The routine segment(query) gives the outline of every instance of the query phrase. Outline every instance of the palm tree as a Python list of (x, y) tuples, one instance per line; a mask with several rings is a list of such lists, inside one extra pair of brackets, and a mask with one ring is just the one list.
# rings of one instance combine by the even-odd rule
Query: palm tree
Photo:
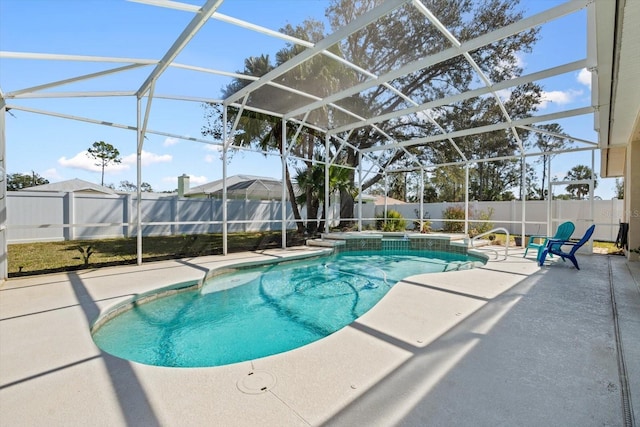
[(301, 167), (296, 169), (296, 174), (295, 179), (301, 192), (296, 199), (296, 203), (302, 206), (306, 206), (307, 214), (307, 222), (306, 231), (312, 234), (316, 232), (318, 224), (316, 219), (320, 208), (321, 198), (324, 194), (324, 172), (322, 166), (314, 165), (310, 167)]

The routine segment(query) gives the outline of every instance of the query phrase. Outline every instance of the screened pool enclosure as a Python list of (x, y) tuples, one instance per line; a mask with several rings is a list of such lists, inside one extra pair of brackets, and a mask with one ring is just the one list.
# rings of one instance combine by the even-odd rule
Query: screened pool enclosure
[[(0, 43), (0, 141), (4, 176), (7, 168), (6, 147), (12, 144), (11, 134), (4, 131), (10, 120), (42, 116), (128, 131), (136, 146), (137, 200), (142, 200), (143, 152), (149, 138), (159, 136), (217, 147), (220, 160), (212, 167), (221, 168), (224, 183), (230, 162), (238, 161), (231, 153), (250, 151), (280, 157), (280, 182), (290, 184), (299, 168), (317, 172), (313, 197), (318, 200), (316, 218), (332, 218), (351, 223), (354, 230), (363, 230), (362, 196), (374, 185), (387, 191), (389, 178), (409, 171), (422, 178), (456, 170), (462, 183), (466, 233), (469, 227), (470, 173), (486, 163), (502, 162), (518, 172), (513, 190), (522, 208), (516, 222), (525, 234), (528, 170), (542, 155), (550, 158), (544, 164), (548, 178), (551, 174), (550, 148), (530, 141), (562, 139), (566, 142), (553, 155), (588, 153), (591, 171), (596, 169), (596, 153), (615, 148), (610, 124), (617, 1), (585, 0), (537, 2), (473, 2), (469, 9), (460, 1), (393, 0), (379, 1), (328, 1), (326, 15), (300, 23), (283, 19), (282, 29), (273, 28), (248, 19), (259, 12), (237, 8), (238, 2), (220, 0), (190, 1), (135, 0), (112, 3), (123, 13), (148, 7), (150, 19), (137, 23), (139, 39), (119, 40), (104, 39), (100, 45), (56, 46), (54, 36), (43, 33), (39, 45), (23, 51), (9, 43)], [(558, 52), (533, 67), (522, 64), (523, 53), (536, 52), (536, 41), (542, 28), (568, 26), (568, 20), (581, 22), (582, 45), (576, 45), (573, 36), (552, 40)], [(580, 74), (591, 89), (583, 93), (581, 104), (556, 102), (552, 111), (541, 107), (566, 77)], [(91, 101), (110, 105), (134, 105), (126, 122), (92, 115)], [(204, 110), (203, 129), (181, 130), (178, 117), (186, 105)], [(341, 169), (352, 186), (353, 204), (337, 208), (339, 188), (332, 184)], [(208, 219), (221, 225), (225, 255), (227, 250), (229, 188), (222, 185), (220, 217)], [(139, 264), (142, 260), (143, 228), (155, 223), (146, 222), (139, 202), (129, 224), (137, 230)], [(291, 228), (293, 204), (281, 203), (277, 216), (282, 233), (282, 247), (286, 247), (286, 230)], [(27, 62), (39, 70), (31, 85), (22, 83), (14, 73)], [(247, 53), (244, 64), (224, 61), (224, 47)], [(620, 168), (603, 156), (602, 176), (622, 176)], [(291, 185), (280, 185), (278, 200), (289, 200), (300, 195)], [(127, 52), (141, 51), (140, 57), (109, 56), (101, 52), (117, 52), (122, 43), (128, 43)], [(6, 197), (2, 197), (2, 247), (6, 255)], [(159, 119), (153, 111), (173, 105), (174, 117)], [(571, 183), (547, 180), (541, 191), (552, 195), (555, 186)], [(590, 128), (572, 135), (569, 130), (586, 117)], [(593, 201), (594, 175), (574, 182), (587, 185)], [(550, 196), (547, 200), (547, 234), (553, 226)], [(245, 9), (268, 8), (267, 2), (245, 3)], [(58, 2), (62, 11), (79, 7), (73, 2)], [(145, 33), (163, 27), (162, 37), (150, 38)], [(415, 197), (422, 208), (425, 190), (421, 186)], [(274, 56), (257, 56), (261, 45)], [(74, 31), (73, 22), (61, 22), (66, 31)], [(290, 2), (291, 7), (304, 8), (305, 2)], [(2, 19), (30, 19), (6, 14)], [(101, 25), (121, 25), (105, 20)], [(331, 221), (323, 221), (326, 231)]]

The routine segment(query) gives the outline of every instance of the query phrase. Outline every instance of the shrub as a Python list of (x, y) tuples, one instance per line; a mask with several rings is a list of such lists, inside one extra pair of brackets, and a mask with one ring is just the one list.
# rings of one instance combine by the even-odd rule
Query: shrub
[(431, 221), (429, 220), (423, 220), (423, 223), (422, 228), (420, 232), (424, 234), (427, 234), (431, 232), (432, 230), (431, 225)]
[[(485, 211), (480, 211), (476, 213), (470, 212), (469, 216), (470, 220), (469, 235), (471, 237), (490, 231), (494, 226), (490, 221), (494, 213), (494, 209), (490, 207)], [(447, 207), (444, 211), (443, 214), (444, 219), (463, 220), (459, 222), (457, 221), (445, 222), (444, 229), (445, 232), (459, 233), (464, 232), (464, 220), (465, 216), (464, 207), (459, 205)], [(480, 220), (481, 222), (472, 219)]]
[(420, 228), (420, 216), (419, 211), (420, 210), (416, 209), (414, 211), (416, 215), (417, 219), (413, 221), (414, 230), (419, 230), (421, 233), (426, 234), (431, 232), (431, 222), (429, 218), (429, 214), (430, 213), (426, 212), (423, 214), (427, 217), (426, 218), (423, 216), (422, 224), (422, 228)]
[(443, 213), (443, 218), (450, 220), (462, 220), (461, 222), (455, 221), (448, 221), (444, 222), (443, 232), (460, 233), (464, 231), (464, 226), (465, 212), (463, 206), (456, 205), (454, 206), (450, 206), (445, 209)]
[(471, 215), (469, 216), (478, 217), (474, 219), (482, 220), (484, 222), (475, 222), (469, 231), (470, 238), (480, 234), (490, 231), (494, 225), (490, 221), (494, 212), (494, 208), (489, 207), (487, 211), (480, 211), (475, 215)]
[(385, 221), (384, 214), (380, 216), (377, 216), (376, 225), (376, 229), (389, 232), (392, 231), (405, 231), (406, 227), (406, 221), (402, 215), (398, 211), (392, 210), (387, 210), (386, 224)]

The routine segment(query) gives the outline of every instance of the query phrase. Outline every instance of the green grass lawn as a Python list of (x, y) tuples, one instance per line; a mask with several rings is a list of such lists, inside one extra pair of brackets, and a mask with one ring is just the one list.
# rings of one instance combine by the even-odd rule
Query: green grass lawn
[(593, 241), (593, 247), (596, 248), (600, 248), (605, 249), (607, 250), (607, 254), (622, 254), (622, 249), (616, 247), (614, 242)]
[[(65, 241), (13, 244), (8, 245), (9, 276), (11, 277), (116, 265), (136, 263), (137, 257), (137, 238), (121, 238), (117, 239)], [(209, 255), (222, 254), (222, 234), (202, 234), (198, 235), (148, 237), (143, 238), (143, 261), (151, 261)], [(228, 252), (238, 252), (281, 247), (281, 234), (277, 232), (264, 232), (262, 233), (229, 233), (228, 238)], [(287, 238), (287, 245), (304, 244), (303, 240), (290, 233)], [(90, 248), (92, 253), (89, 257), (86, 267), (83, 254), (79, 249), (85, 252)]]

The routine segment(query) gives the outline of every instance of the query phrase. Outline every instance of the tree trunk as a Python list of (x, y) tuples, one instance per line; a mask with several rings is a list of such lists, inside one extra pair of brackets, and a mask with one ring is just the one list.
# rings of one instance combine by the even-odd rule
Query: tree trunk
[[(285, 160), (285, 177), (289, 198), (296, 223), (297, 229), (297, 233), (302, 234), (304, 233), (304, 227), (297, 203), (294, 188), (290, 176), (288, 165)], [(278, 122), (273, 128), (274, 136), (278, 142), (278, 149), (282, 157), (284, 157), (284, 145), (281, 138), (282, 130), (282, 122)], [(285, 203), (284, 199), (282, 202)]]
[(545, 188), (546, 175), (547, 169), (547, 156), (543, 154), (542, 158), (543, 158), (542, 179), (542, 183), (540, 191), (540, 198), (541, 200), (545, 200), (544, 192)]
[[(305, 229), (304, 224), (301, 217), (297, 203), (295, 199), (295, 193), (292, 182), (290, 176), (288, 166), (285, 166), (286, 183), (288, 191), (290, 201), (295, 220), (296, 220), (297, 230), (298, 234), (303, 234)], [(285, 203), (284, 199), (282, 202)]]
[(340, 192), (340, 219), (339, 227), (343, 228), (348, 227), (352, 227), (354, 223), (353, 219), (354, 215), (354, 198), (348, 191), (342, 190)]
[(317, 234), (319, 228), (318, 225), (318, 215), (320, 204), (316, 198), (311, 204), (307, 204), (307, 222), (306, 231), (311, 235)]
[(322, 209), (322, 213), (320, 221), (318, 226), (318, 230), (321, 232), (324, 232), (325, 227), (325, 223), (327, 219), (326, 216), (326, 212), (327, 214), (323, 204)]

